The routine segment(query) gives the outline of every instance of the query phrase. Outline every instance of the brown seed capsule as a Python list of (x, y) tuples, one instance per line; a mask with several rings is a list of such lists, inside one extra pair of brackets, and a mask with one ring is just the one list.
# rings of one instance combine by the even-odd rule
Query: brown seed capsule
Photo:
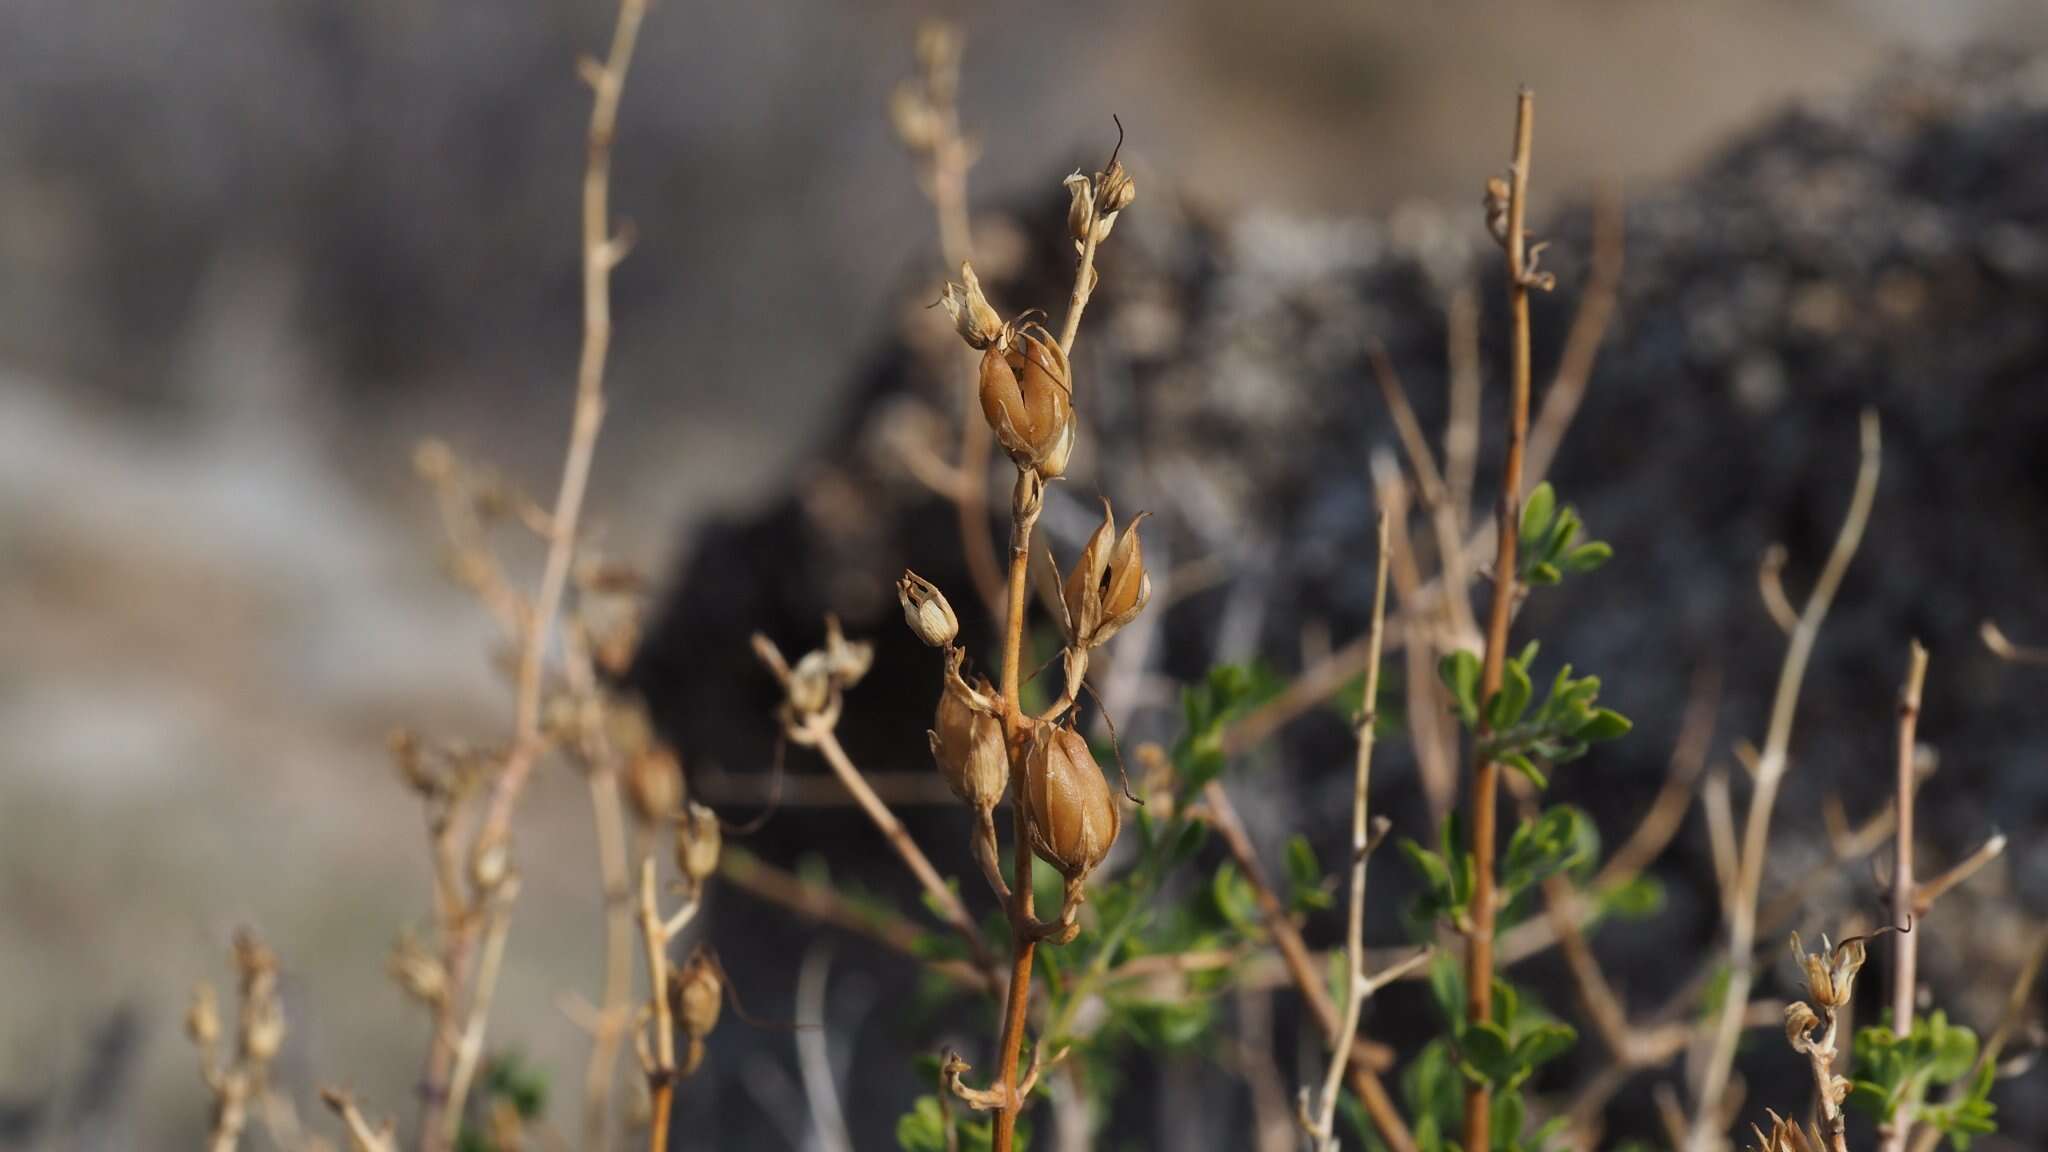
[(1137, 529), (1146, 514), (1142, 513), (1128, 524), (1120, 537), (1116, 535), (1112, 509), (1105, 499), (1104, 518), (1064, 583), (1062, 595), (1069, 644), (1083, 650), (1099, 647), (1140, 613), (1149, 599), (1150, 588)]
[(1026, 763), (1024, 799), (1029, 817), (1032, 847), (1039, 857), (1057, 868), (1071, 883), (1081, 880), (1106, 857), (1120, 829), (1120, 813), (1107, 783), (1084, 738), (1072, 729), (1045, 724), (1034, 735)]
[(705, 953), (699, 950), (684, 966), (671, 971), (668, 990), (670, 1008), (677, 1026), (686, 1036), (699, 1039), (708, 1036), (717, 1025), (723, 998), (723, 983), (716, 963)]
[(1865, 949), (1862, 937), (1853, 938), (1831, 949), (1824, 935), (1822, 952), (1806, 953), (1796, 932), (1791, 935), (1791, 947), (1805, 974), (1811, 1000), (1823, 1011), (1838, 1009), (1850, 1002), (1854, 978), (1865, 961)]
[(975, 705), (974, 693), (985, 699), (993, 696), (993, 687), (983, 678), (970, 687), (958, 674), (957, 666), (949, 670), (928, 738), (935, 763), (953, 792), (965, 803), (981, 812), (994, 809), (1007, 789), (1008, 759), (1000, 719)]
[(628, 765), (629, 796), (637, 817), (645, 824), (657, 824), (672, 818), (682, 801), (682, 777), (680, 764), (675, 753), (665, 745), (655, 743), (644, 746)]
[(678, 871), (699, 885), (717, 870), (722, 848), (722, 830), (716, 815), (711, 809), (692, 800), (687, 802), (682, 817), (677, 826), (675, 840), (675, 858)]
[(926, 645), (937, 648), (950, 647), (958, 635), (958, 620), (946, 598), (935, 585), (907, 569), (897, 583), (899, 598), (909, 629)]
[(1068, 225), (1070, 237), (1078, 244), (1085, 241), (1095, 220), (1095, 206), (1096, 196), (1093, 182), (1078, 171), (1063, 180), (1063, 186), (1070, 192), (1070, 206)]
[(827, 671), (836, 687), (843, 689), (852, 687), (860, 681), (872, 666), (874, 656), (872, 644), (864, 641), (848, 641), (843, 634), (840, 623), (836, 616), (828, 615), (826, 619), (826, 645), (824, 651)]
[(1043, 327), (1033, 324), (1009, 330), (1008, 340), (988, 347), (982, 358), (979, 376), (979, 396), (984, 415), (1000, 442), (1020, 468), (1031, 468), (1046, 480), (1062, 475), (1074, 443), (1076, 424), (1072, 406), (1070, 368), (1065, 352)]
[(405, 992), (421, 1002), (430, 1005), (438, 1004), (446, 994), (447, 983), (446, 970), (441, 961), (409, 934), (402, 936), (394, 947), (387, 965), (389, 973)]
[(792, 709), (800, 716), (809, 716), (823, 711), (831, 699), (832, 683), (829, 663), (825, 654), (819, 650), (805, 654), (791, 671), (787, 687), (787, 698)]
[(1095, 182), (1097, 211), (1106, 221), (1135, 201), (1135, 184), (1128, 172), (1118, 160), (1112, 159), (1107, 168), (1097, 175)]

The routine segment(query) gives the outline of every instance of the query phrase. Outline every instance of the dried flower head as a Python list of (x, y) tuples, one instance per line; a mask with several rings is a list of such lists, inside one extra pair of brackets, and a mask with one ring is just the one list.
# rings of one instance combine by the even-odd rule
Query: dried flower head
[(723, 981), (717, 962), (700, 949), (682, 966), (671, 971), (668, 990), (670, 1008), (678, 1028), (687, 1036), (698, 1039), (708, 1036), (716, 1028), (723, 1000)]
[(952, 645), (958, 634), (958, 619), (943, 593), (929, 581), (907, 570), (897, 583), (900, 602), (909, 628), (925, 645), (943, 649)]
[(678, 870), (694, 884), (700, 884), (716, 872), (722, 850), (722, 831), (717, 815), (709, 808), (692, 800), (686, 802), (675, 832), (675, 859)]
[(979, 399), (987, 422), (1018, 467), (1032, 470), (1046, 480), (1063, 475), (1076, 435), (1069, 362), (1058, 342), (1038, 323), (1007, 328), (1005, 338), (986, 348), (979, 369)]
[(1063, 585), (1062, 596), (1068, 640), (1073, 647), (1085, 650), (1100, 646), (1141, 612), (1149, 598), (1150, 586), (1137, 529), (1146, 514), (1142, 513), (1128, 524), (1120, 537), (1116, 535), (1112, 507), (1104, 500), (1104, 520), (1092, 536)]
[(1034, 732), (1026, 763), (1024, 800), (1029, 818), (1032, 847), (1039, 857), (1054, 866), (1072, 883), (1080, 881), (1106, 857), (1120, 829), (1120, 812), (1106, 780), (1084, 738), (1073, 729), (1045, 723)]
[(664, 744), (650, 743), (643, 746), (628, 762), (628, 793), (636, 816), (645, 824), (659, 824), (674, 816), (682, 800), (683, 786), (681, 765), (674, 751)]
[(1787, 1119), (1770, 1109), (1771, 1129), (1767, 1132), (1753, 1124), (1752, 1129), (1756, 1142), (1755, 1152), (1821, 1152), (1825, 1145), (1817, 1132), (1810, 1132), (1797, 1123)]
[(1853, 937), (1832, 948), (1824, 935), (1822, 951), (1818, 953), (1804, 952), (1799, 936), (1795, 931), (1791, 937), (1791, 950), (1804, 971), (1811, 1001), (1823, 1011), (1832, 1011), (1849, 1003), (1854, 978), (1865, 960), (1864, 937)]
[(961, 267), (962, 283), (947, 283), (941, 302), (962, 338), (975, 350), (986, 350), (1006, 341), (1010, 328), (989, 303), (970, 264), (963, 263)]
[(436, 1005), (445, 997), (447, 988), (446, 970), (440, 960), (408, 931), (400, 936), (387, 963), (387, 971), (406, 993), (423, 1004)]
[(1008, 783), (1008, 758), (1001, 722), (989, 707), (994, 687), (981, 677), (971, 686), (959, 674), (959, 658), (956, 654), (951, 661), (928, 738), (935, 763), (955, 795), (977, 811), (992, 811), (1002, 798)]

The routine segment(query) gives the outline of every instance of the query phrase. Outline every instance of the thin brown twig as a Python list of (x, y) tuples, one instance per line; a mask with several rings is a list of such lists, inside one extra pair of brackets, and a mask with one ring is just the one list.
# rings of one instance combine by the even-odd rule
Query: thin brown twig
[(1363, 929), (1368, 860), (1371, 848), (1368, 797), (1375, 737), (1376, 711), (1380, 673), (1380, 638), (1384, 630), (1389, 568), (1389, 515), (1384, 509), (1379, 513), (1374, 601), (1370, 627), (1373, 655), (1368, 663), (1361, 715), (1356, 719), (1357, 743), (1352, 806), (1352, 863), (1350, 874), (1346, 937), (1342, 1022), (1327, 1044), (1332, 1054), (1309, 1135), (1323, 1152), (1336, 1152), (1334, 1119), (1348, 1058), (1347, 1046), (1358, 1031), (1364, 1002), (1371, 992), (1364, 971)]
[(1987, 619), (1980, 624), (1980, 639), (1987, 649), (2002, 660), (2013, 663), (2036, 665), (2048, 665), (2048, 646), (2019, 645), (2011, 641), (1995, 621)]
[(637, 917), (644, 947), (652, 1016), (652, 1061), (648, 1073), (651, 1104), (649, 1152), (662, 1152), (667, 1147), (671, 1110), (677, 1069), (674, 1028), (668, 993), (668, 946), (670, 935), (659, 907), (655, 863), (651, 855), (642, 860)]
[[(1433, 649), (1419, 636), (1404, 648), (1404, 672), (1407, 688), (1406, 719), (1419, 776), (1430, 811), (1432, 826), (1439, 826), (1457, 798), (1456, 736), (1442, 686), (1435, 674)], [(1400, 606), (1404, 609), (1415, 603), (1421, 579), (1405, 524), (1410, 504), (1406, 482), (1392, 462), (1376, 454), (1373, 465), (1374, 485), (1390, 527), (1389, 548), (1393, 586)]]
[[(1917, 746), (1915, 736), (1928, 660), (1928, 652), (1916, 639), (1910, 643), (1908, 667), (1898, 702), (1898, 746), (1896, 758), (1895, 797), (1896, 827), (1892, 884), (1892, 923), (1907, 928), (1893, 933), (1892, 1007), (1894, 1035), (1904, 1037), (1912, 1031), (1916, 994), (1917, 944), (1921, 933), (1913, 930), (1915, 913), (1914, 846)], [(1881, 1148), (1888, 1152), (1903, 1152), (1915, 1118), (1910, 1099), (1880, 1129)]]
[[(1398, 376), (1383, 346), (1375, 341), (1371, 356), (1379, 385), (1417, 478), (1424, 507), (1435, 534), (1442, 584), (1455, 591), (1469, 586), (1460, 546), (1459, 509), (1452, 504), (1433, 455)], [(1478, 633), (1467, 598), (1454, 593), (1443, 598), (1449, 629), (1460, 645)]]
[[(549, 639), (566, 587), (577, 536), (577, 528), (604, 411), (603, 379), (611, 335), (610, 272), (626, 253), (623, 238), (612, 235), (608, 203), (611, 152), (620, 97), (645, 10), (645, 0), (621, 0), (609, 52), (602, 65), (587, 63), (581, 72), (594, 91), (582, 188), (583, 338), (569, 441), (553, 510), (548, 519), (549, 540), (540, 587), (524, 619), (516, 690), (513, 738), (503, 768), (493, 784), (475, 843), (489, 851), (507, 843), (511, 822), (526, 781), (542, 751), (541, 702), (544, 663)], [(473, 916), (454, 921), (442, 955), (451, 990), (435, 1011), (426, 1071), (421, 1126), (423, 1152), (439, 1152), (449, 1144), (447, 1115), (462, 1113), (463, 1102), (452, 1089), (455, 1067), (453, 1007), (460, 1001), (476, 936)]]
[[(1220, 780), (1211, 782), (1204, 789), (1204, 804), (1210, 824), (1221, 837), (1251, 889), (1263, 923), (1304, 1002), (1328, 1042), (1337, 1037), (1341, 1022), (1323, 971), (1267, 879), (1245, 828)], [(1351, 1083), (1381, 1139), (1395, 1152), (1415, 1152), (1414, 1138), (1377, 1073), (1392, 1065), (1392, 1051), (1362, 1039), (1355, 1039), (1347, 1069)]]
[(992, 973), (964, 962), (930, 959), (926, 943), (930, 935), (912, 920), (884, 907), (854, 903), (831, 885), (814, 883), (762, 860), (747, 851), (727, 845), (720, 858), (720, 876), (738, 889), (811, 919), (856, 934), (924, 964), (928, 970), (958, 984), (990, 994), (1000, 991)]
[(2008, 843), (2004, 833), (1993, 832), (1976, 850), (1939, 875), (1915, 887), (1912, 904), (1915, 916), (1923, 916), (1941, 896), (1968, 879), (2001, 855)]
[[(516, 878), (509, 876), (501, 880), (490, 895), (482, 946), (466, 1021), (461, 1032), (451, 1072), (449, 1094), (452, 1101), (465, 1098), (481, 1060), (485, 1031), (502, 963), (509, 930), (511, 908), (516, 900), (519, 885)], [(460, 1108), (451, 1108), (444, 1115), (443, 1140), (452, 1146), (459, 1136), (463, 1117)]]
[(1467, 282), (1454, 290), (1446, 307), (1447, 359), (1449, 378), (1447, 416), (1443, 439), (1445, 481), (1448, 500), (1459, 520), (1461, 532), (1468, 527), (1467, 518), (1476, 471), (1479, 442), (1480, 399), (1482, 388), (1482, 361), (1480, 341), (1480, 300), (1475, 286)]
[(1765, 741), (1757, 763), (1755, 785), (1728, 901), (1730, 969), (1721, 1009), (1708, 1034), (1709, 1044), (1700, 1075), (1688, 1147), (1695, 1152), (1712, 1152), (1722, 1136), (1717, 1130), (1719, 1107), (1730, 1080), (1742, 1009), (1747, 1004), (1754, 980), (1757, 907), (1773, 806), (1788, 765), (1787, 755), (1800, 689), (1819, 630), (1860, 542), (1875, 497), (1881, 449), (1879, 420), (1874, 410), (1865, 410), (1861, 420), (1860, 464), (1849, 509), (1790, 640), (1775, 691)]
[[(1488, 700), (1501, 689), (1518, 574), (1516, 557), (1531, 376), (1529, 298), (1532, 278), (1527, 263), (1525, 228), (1533, 127), (1533, 94), (1525, 88), (1519, 93), (1507, 194), (1505, 235), (1511, 332), (1509, 427), (1497, 509), (1497, 546), (1481, 676), (1481, 702)], [(1476, 867), (1465, 963), (1467, 1018), (1476, 1023), (1492, 1019), (1493, 935), (1497, 913), (1495, 865), (1499, 764), (1483, 753), (1475, 757), (1471, 803), (1470, 845)], [(1483, 1081), (1467, 1085), (1463, 1143), (1471, 1148), (1490, 1148), (1491, 1090)], [(1483, 717), (1477, 735), (1482, 743), (1489, 733)]]

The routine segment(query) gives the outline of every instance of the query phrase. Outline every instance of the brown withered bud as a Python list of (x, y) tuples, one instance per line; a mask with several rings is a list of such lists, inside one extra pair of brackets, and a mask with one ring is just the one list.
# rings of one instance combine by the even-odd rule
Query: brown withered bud
[(1823, 950), (1817, 954), (1804, 952), (1799, 936), (1796, 932), (1791, 935), (1791, 949), (1804, 970), (1811, 1001), (1825, 1012), (1838, 1009), (1849, 1003), (1854, 979), (1865, 960), (1865, 948), (1862, 937), (1852, 938), (1833, 948), (1823, 935)]
[(1506, 177), (1494, 176), (1488, 178), (1483, 199), (1483, 204), (1488, 231), (1498, 243), (1505, 245), (1508, 240), (1508, 221), (1511, 186)]
[(202, 982), (194, 985), (185, 1020), (185, 1031), (195, 1045), (202, 1049), (209, 1049), (217, 1042), (220, 1031), (220, 1019), (217, 993), (211, 984)]
[(821, 651), (813, 651), (802, 657), (791, 671), (787, 688), (787, 698), (792, 709), (801, 717), (822, 712), (831, 699), (832, 685), (830, 666), (825, 653)]
[(1097, 211), (1107, 222), (1135, 201), (1135, 182), (1120, 162), (1113, 157), (1107, 168), (1096, 176), (1095, 182)]
[(698, 1039), (708, 1036), (716, 1027), (723, 1001), (723, 982), (716, 962), (700, 949), (685, 965), (671, 971), (668, 989), (669, 1005), (677, 1026), (686, 1036)]
[(687, 802), (682, 817), (677, 826), (675, 840), (675, 859), (678, 870), (694, 884), (700, 884), (716, 872), (722, 848), (722, 830), (716, 815), (711, 809), (692, 800)]
[(872, 644), (864, 641), (850, 641), (845, 639), (837, 616), (827, 615), (826, 620), (826, 645), (824, 649), (827, 670), (834, 685), (841, 689), (849, 688), (858, 683), (872, 666), (874, 656)]
[(908, 627), (924, 644), (936, 648), (951, 647), (958, 634), (958, 619), (943, 593), (929, 581), (907, 570), (897, 583), (899, 598)]
[(935, 146), (942, 131), (940, 117), (918, 85), (911, 82), (903, 82), (893, 91), (889, 103), (889, 114), (892, 126), (902, 144), (913, 153), (928, 152)]
[(1794, 1050), (1803, 1054), (1809, 1051), (1813, 1044), (1810, 1033), (1821, 1024), (1819, 1018), (1811, 1006), (1802, 1001), (1794, 1001), (1785, 1007), (1785, 1030), (1788, 1042)]
[(1137, 529), (1147, 514), (1142, 513), (1127, 524), (1121, 536), (1116, 535), (1112, 507), (1104, 500), (1104, 520), (1096, 530), (1063, 585), (1062, 596), (1068, 640), (1072, 647), (1083, 650), (1099, 647), (1140, 613), (1149, 599), (1150, 586)]
[(387, 963), (387, 971), (406, 993), (424, 1004), (437, 1005), (445, 997), (447, 988), (446, 969), (437, 957), (424, 947), (409, 933), (405, 933), (396, 943)]
[(1070, 207), (1068, 219), (1069, 236), (1078, 244), (1085, 241), (1095, 221), (1095, 189), (1093, 181), (1078, 171), (1063, 180), (1063, 186), (1070, 192)]
[(961, 269), (962, 283), (946, 285), (941, 302), (962, 338), (975, 350), (986, 350), (1004, 342), (1010, 330), (987, 300), (971, 265), (963, 262)]
[(627, 778), (629, 798), (636, 816), (644, 824), (658, 824), (673, 817), (682, 801), (683, 786), (680, 762), (672, 749), (658, 742), (645, 745), (628, 763)]
[(978, 811), (991, 811), (999, 803), (1007, 787), (1009, 768), (1001, 721), (985, 706), (994, 693), (988, 681), (979, 678), (971, 687), (959, 676), (957, 656), (948, 672), (928, 738), (935, 763), (955, 795)]
[(1113, 795), (1084, 738), (1072, 729), (1048, 724), (1035, 731), (1026, 762), (1024, 801), (1029, 819), (1032, 846), (1037, 855), (1060, 871), (1073, 886), (1088, 875), (1107, 855), (1119, 831), (1121, 816)]
[(472, 884), (479, 893), (490, 893), (503, 883), (509, 871), (509, 849), (504, 837), (495, 835), (479, 839), (473, 847), (469, 861), (469, 876)]
[(1044, 480), (1062, 476), (1074, 444), (1076, 429), (1069, 361), (1056, 340), (1039, 324), (1010, 329), (1007, 341), (986, 348), (979, 372), (979, 397), (984, 416), (1004, 448), (1019, 467), (1033, 470)]

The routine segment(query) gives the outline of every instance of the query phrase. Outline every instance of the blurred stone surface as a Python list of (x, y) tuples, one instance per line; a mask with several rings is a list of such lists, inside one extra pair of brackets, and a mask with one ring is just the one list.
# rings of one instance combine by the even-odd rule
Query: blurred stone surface
[[(1823, 798), (1838, 795), (1854, 820), (1879, 812), (1888, 794), (1895, 694), (1910, 636), (1934, 652), (1920, 736), (1942, 757), (1922, 802), (1923, 858), (1939, 868), (2002, 827), (2013, 856), (1924, 924), (1923, 977), (1956, 1013), (1989, 1023), (2019, 955), (2018, 915), (2048, 915), (2048, 738), (2038, 719), (2043, 673), (1994, 660), (1975, 636), (1987, 616), (2022, 638), (2048, 636), (2039, 591), (2048, 553), (2048, 64), (1985, 52), (1943, 65), (1903, 65), (1866, 94), (1775, 118), (1675, 187), (1626, 204), (1627, 259), (1618, 312), (1553, 477), (1618, 556), (1606, 570), (1534, 596), (1516, 631), (1544, 640), (1544, 670), (1563, 660), (1606, 676), (1605, 699), (1638, 721), (1633, 736), (1561, 771), (1553, 795), (1589, 807), (1612, 838), (1633, 824), (1659, 783), (1691, 682), (1711, 666), (1725, 685), (1713, 756), (1759, 739), (1785, 643), (1757, 596), (1756, 563), (1773, 541), (1789, 549), (1788, 588), (1802, 597), (1835, 535), (1856, 470), (1858, 410), (1873, 407), (1884, 421), (1883, 474), (1870, 527), (1809, 670), (1778, 817), (1773, 883), (1824, 865)], [(1383, 340), (1430, 430), (1443, 426), (1447, 294), (1470, 281), (1481, 291), (1487, 404), (1481, 460), (1497, 455), (1503, 354), (1498, 259), (1472, 210), (1375, 221), (1315, 222), (1264, 214), (1210, 219), (1155, 186), (1116, 230), (1074, 360), (1084, 438), (1044, 520), (1056, 554), (1075, 554), (1100, 491), (1127, 512), (1150, 509), (1146, 552), (1155, 573), (1214, 562), (1224, 579), (1182, 597), (1162, 578), (1158, 628), (1118, 640), (1105, 672), (1126, 741), (1171, 733), (1172, 699), (1152, 684), (1196, 676), (1212, 662), (1258, 658), (1287, 673), (1301, 665), (1305, 628), (1343, 639), (1362, 629), (1369, 592), (1373, 498), (1367, 454), (1395, 443), (1366, 355)], [(844, 729), (855, 758), (873, 769), (918, 769), (938, 666), (900, 625), (889, 587), (906, 564), (970, 602), (951, 512), (901, 465), (904, 437), (948, 427), (967, 374), (941, 319), (909, 310), (778, 505), (707, 529), (643, 661), (641, 677), (692, 764), (756, 771), (770, 760), (766, 677), (725, 670), (755, 628), (792, 647), (813, 641), (828, 610), (879, 643), (874, 675), (854, 693)], [(1713, 879), (1697, 815), (1658, 870), (1671, 899), (1652, 921), (1608, 927), (1599, 943), (1627, 1000), (1652, 1005), (1673, 985), (1672, 955), (1700, 956), (1716, 939)], [(1242, 792), (1273, 847), (1294, 827), (1336, 852), (1344, 819), (1344, 729), (1332, 716), (1298, 724), (1281, 755), (1252, 758)], [(752, 843), (770, 857), (824, 852), (839, 872), (902, 893), (899, 871), (855, 814), (779, 813)], [(1541, 230), (1561, 287), (1535, 310), (1539, 400), (1585, 279), (1589, 213), (1572, 208)], [(990, 286), (1002, 310), (1063, 302), (1071, 262), (1049, 201), (1024, 224), (1039, 246)], [(728, 893), (712, 928), (719, 948), (770, 987), (798, 929)], [(1852, 863), (1801, 912), (1810, 932), (1882, 914), (1872, 879)], [(1379, 804), (1409, 834), (1426, 831), (1410, 762), (1398, 743), (1382, 750)], [(964, 815), (918, 812), (913, 829), (966, 875)], [(858, 1060), (854, 1099), (898, 1100), (911, 1089), (897, 1060)], [(2048, 1131), (2025, 1086), (2000, 1093), (2007, 1138), (2029, 1147)], [(1395, 866), (1375, 871), (1376, 930), (1392, 939), (1406, 879)], [(1391, 993), (1374, 1027), (1399, 1040), (1424, 1017)], [(1540, 962), (1524, 972), (1555, 1006), (1570, 999), (1559, 972)], [(1622, 1131), (1651, 1132), (1641, 1094), (1616, 1106)], [(1771, 1084), (1775, 1057), (1763, 1044), (1750, 1083)], [(710, 1124), (722, 1090), (686, 1105)], [(713, 1060), (714, 1081), (747, 1065)]]

